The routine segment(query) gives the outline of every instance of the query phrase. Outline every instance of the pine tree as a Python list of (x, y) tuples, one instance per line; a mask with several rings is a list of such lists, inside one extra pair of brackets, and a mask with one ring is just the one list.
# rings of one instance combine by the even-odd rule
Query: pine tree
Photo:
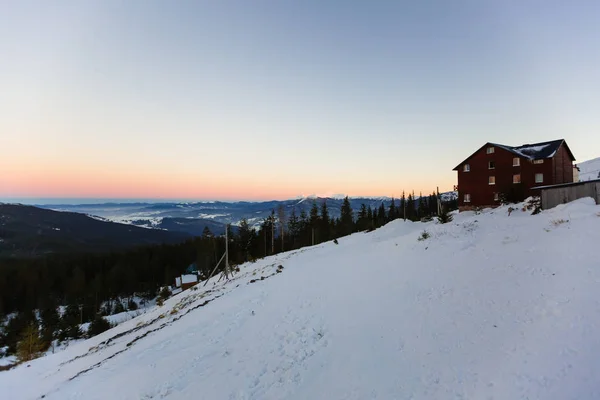
[(42, 337), (43, 341), (50, 344), (55, 337), (55, 333), (60, 329), (60, 317), (56, 307), (48, 307), (50, 308), (43, 309), (40, 314), (41, 319), (42, 333)]
[(374, 229), (374, 221), (376, 217), (374, 217), (372, 209), (370, 205), (367, 209), (367, 229), (370, 231)]
[(90, 323), (87, 334), (88, 337), (92, 337), (104, 332), (105, 331), (111, 328), (111, 326), (109, 322), (103, 317), (99, 315), (96, 315), (96, 316), (92, 322)]
[(362, 202), (360, 210), (358, 214), (357, 223), (356, 223), (358, 232), (359, 231), (363, 231), (367, 230), (369, 225), (368, 216), (367, 206), (363, 203)]
[(320, 222), (319, 237), (319, 241), (322, 242), (326, 241), (330, 239), (330, 234), (331, 230), (330, 225), (330, 219), (326, 199), (324, 199), (322, 205), (321, 204)]
[(387, 218), (385, 206), (382, 202), (378, 210), (378, 214), (377, 212), (378, 218), (378, 226), (382, 226), (386, 224), (387, 222)]
[(409, 195), (406, 202), (406, 219), (413, 220), (415, 220), (416, 215), (415, 208), (415, 204), (413, 196), (410, 193)]
[(346, 196), (343, 201), (341, 208), (340, 223), (340, 229), (339, 233), (343, 236), (351, 234), (354, 230), (353, 210), (352, 209), (348, 196)]
[(309, 216), (309, 223), (311, 239), (310, 240), (311, 245), (318, 243), (318, 234), (320, 217), (319, 216), (319, 209), (317, 205), (316, 201), (313, 201), (310, 211)]
[(250, 227), (246, 218), (243, 218), (240, 223), (237, 236), (240, 248), (242, 252), (242, 261), (247, 262), (250, 258), (250, 249), (252, 248), (253, 242), (255, 235), (254, 229)]
[(202, 237), (205, 238), (212, 238), (213, 236), (213, 234), (208, 226), (205, 226), (202, 233)]
[(302, 246), (310, 244), (309, 238), (309, 234), (310, 226), (308, 218), (306, 211), (302, 208), (300, 215), (298, 232), (301, 239), (299, 245)]
[(280, 204), (278, 208), (277, 216), (278, 216), (279, 230), (281, 245), (281, 249), (280, 249), (283, 253), (285, 246), (285, 238), (286, 218), (285, 209), (283, 205), (284, 204)]
[(22, 333), (19, 341), (17, 345), (17, 357), (20, 362), (26, 362), (39, 357), (41, 354), (47, 347), (46, 345), (40, 336), (38, 328), (35, 323), (30, 323)]
[(391, 221), (395, 220), (397, 217), (396, 207), (395, 202), (395, 200), (392, 196), (391, 202), (389, 207), (388, 216), (388, 220)]
[(453, 216), (449, 213), (446, 207), (442, 204), (441, 208), (441, 212), (438, 218), (439, 223), (444, 224), (452, 221), (453, 220)]
[(300, 221), (296, 214), (296, 210), (295, 207), (293, 207), (288, 220), (288, 225), (289, 235), (291, 239), (293, 248), (296, 248), (296, 243), (298, 238), (300, 234)]
[(406, 201), (405, 192), (403, 191), (401, 200), (400, 205), (400, 210), (399, 214), (405, 221), (407, 217), (406, 214), (406, 208), (407, 204)]

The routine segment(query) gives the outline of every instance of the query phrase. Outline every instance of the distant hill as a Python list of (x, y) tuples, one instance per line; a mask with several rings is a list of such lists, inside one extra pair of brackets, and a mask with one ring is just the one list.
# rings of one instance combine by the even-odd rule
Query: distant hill
[[(339, 196), (326, 198), (310, 196), (301, 198), (278, 201), (250, 202), (243, 201), (235, 202), (175, 202), (153, 203), (121, 203), (81, 204), (77, 205), (67, 204), (40, 205), (40, 207), (61, 211), (71, 211), (96, 216), (110, 221), (150, 228), (158, 228), (173, 231), (186, 232), (193, 235), (200, 235), (206, 225), (214, 234), (219, 235), (224, 233), (226, 224), (238, 225), (244, 217), (251, 226), (258, 227), (271, 212), (283, 206), (287, 217), (294, 209), (299, 216), (302, 211), (308, 213), (314, 201), (319, 207), (326, 200), (330, 217), (339, 217), (343, 198)], [(390, 197), (350, 197), (351, 206), (356, 214), (359, 210), (362, 204), (373, 208), (377, 208), (383, 203), (387, 210), (392, 202)], [(442, 201), (449, 201), (456, 200), (457, 196), (456, 192), (441, 193)], [(396, 204), (399, 205), (399, 200), (395, 198)]]
[(96, 219), (83, 214), (71, 212), (60, 212), (31, 206), (12, 204), (0, 204), (0, 257), (37, 256), (49, 253), (66, 252), (103, 251), (126, 248), (141, 245), (180, 242), (191, 236), (186, 233), (144, 228)]
[(594, 159), (583, 162), (577, 164), (580, 170), (580, 180), (585, 181), (597, 179), (600, 179), (600, 157)]

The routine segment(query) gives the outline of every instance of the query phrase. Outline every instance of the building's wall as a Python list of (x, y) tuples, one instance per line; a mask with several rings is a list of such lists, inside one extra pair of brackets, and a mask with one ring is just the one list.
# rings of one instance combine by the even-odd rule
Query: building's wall
[(561, 145), (556, 154), (552, 160), (553, 164), (553, 184), (569, 183), (573, 182), (573, 163), (565, 146)]
[[(476, 153), (472, 157), (459, 167), (458, 176), (459, 207), (462, 209), (467, 209), (471, 207), (481, 207), (498, 205), (499, 203), (494, 200), (494, 193), (500, 192), (500, 188), (512, 185), (512, 172), (514, 169), (512, 165), (513, 161), (513, 154), (501, 148), (495, 147), (495, 151), (492, 155), (486, 153), (487, 146), (481, 149)], [(495, 185), (489, 185), (488, 180), (490, 176), (496, 176), (496, 181)], [(471, 203), (464, 203), (464, 195), (468, 193), (471, 197)], [(488, 167), (488, 161), (495, 161), (495, 169), (491, 170)], [(463, 165), (470, 164), (470, 172), (464, 172)]]
[(542, 205), (542, 209), (549, 209), (561, 204), (570, 202), (580, 198), (591, 197), (596, 201), (596, 204), (600, 204), (600, 181), (590, 181), (580, 184), (571, 186), (563, 187), (541, 189)]
[[(530, 189), (536, 186), (549, 185), (566, 182), (556, 182), (556, 177), (560, 174), (561, 179), (571, 183), (573, 179), (572, 170), (572, 163), (565, 148), (562, 145), (557, 153), (561, 160), (545, 159), (542, 164), (535, 164), (530, 160), (519, 156), (520, 166), (513, 166), (513, 158), (518, 157), (513, 153), (498, 147), (493, 154), (487, 154), (486, 145), (459, 167), (458, 176), (459, 209), (466, 210), (475, 207), (493, 207), (500, 204), (493, 199), (496, 192), (509, 199), (511, 195), (527, 197), (538, 194)], [(516, 173), (521, 175), (521, 185), (513, 185), (513, 177)], [(539, 173), (543, 174), (543, 182), (535, 183), (535, 176)], [(465, 203), (463, 196), (467, 193), (471, 195), (471, 203)], [(489, 161), (495, 161), (495, 169), (491, 170), (487, 167)], [(496, 184), (489, 185), (489, 176), (495, 176)], [(467, 162), (470, 166), (470, 172), (464, 172), (463, 167)], [(566, 172), (566, 165), (570, 165), (570, 174)]]

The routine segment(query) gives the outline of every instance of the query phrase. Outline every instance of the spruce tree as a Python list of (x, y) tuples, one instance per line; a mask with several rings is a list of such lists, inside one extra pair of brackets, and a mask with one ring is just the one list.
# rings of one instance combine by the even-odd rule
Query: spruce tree
[(42, 331), (42, 338), (44, 342), (51, 343), (54, 338), (56, 333), (60, 328), (60, 317), (56, 307), (51, 307), (44, 309), (40, 312)]
[(406, 202), (405, 192), (403, 191), (401, 200), (400, 205), (399, 216), (404, 219), (406, 219), (407, 218), (405, 210), (406, 210), (407, 203)]
[(213, 234), (208, 226), (205, 226), (202, 233), (202, 237), (205, 238), (212, 238), (213, 236)]
[(358, 214), (357, 223), (357, 230), (359, 231), (363, 231), (368, 229), (368, 215), (367, 206), (363, 203), (362, 202), (360, 210)]
[(330, 233), (331, 229), (330, 224), (330, 219), (326, 199), (324, 199), (322, 205), (321, 204), (320, 222), (319, 237), (319, 241), (322, 242), (326, 241), (330, 239)]
[(391, 202), (389, 207), (388, 216), (388, 220), (391, 221), (395, 220), (397, 217), (396, 207), (395, 202), (395, 200), (392, 196)]
[(388, 222), (386, 212), (385, 206), (383, 202), (382, 202), (378, 210), (378, 214), (377, 212), (378, 218), (378, 226), (382, 226), (386, 224)]
[(296, 248), (296, 243), (298, 239), (300, 232), (300, 221), (296, 214), (296, 209), (297, 208), (293, 207), (288, 220), (288, 224), (289, 235), (291, 239), (293, 248)]
[(441, 208), (441, 212), (439, 216), (438, 214), (438, 219), (439, 223), (444, 224), (452, 221), (453, 220), (453, 216), (448, 212), (447, 207), (446, 207), (442, 204)]
[(92, 337), (104, 332), (105, 331), (111, 328), (111, 326), (109, 322), (103, 317), (99, 315), (96, 315), (96, 316), (92, 322), (90, 323), (87, 334), (88, 337)]
[(370, 231), (374, 229), (374, 222), (375, 218), (373, 214), (373, 211), (370, 205), (367, 209), (367, 229)]
[(352, 209), (348, 196), (346, 196), (343, 201), (341, 208), (340, 223), (340, 228), (339, 233), (343, 236), (351, 234), (354, 230), (353, 210)]

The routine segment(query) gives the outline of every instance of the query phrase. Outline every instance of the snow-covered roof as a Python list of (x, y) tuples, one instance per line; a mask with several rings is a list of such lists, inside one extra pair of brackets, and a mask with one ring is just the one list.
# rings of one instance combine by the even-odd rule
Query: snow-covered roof
[[(520, 157), (532, 160), (550, 158), (554, 157), (560, 146), (564, 144), (566, 149), (571, 157), (572, 160), (576, 160), (569, 148), (564, 139), (550, 141), (531, 144), (526, 144), (518, 146), (510, 146), (489, 142), (485, 144), (482, 148), (489, 145), (503, 149)], [(474, 153), (453, 169), (456, 170), (466, 161), (469, 159), (481, 149), (481, 148)]]
[(181, 280), (182, 284), (194, 283), (198, 281), (198, 279), (197, 275), (193, 274), (185, 274), (181, 276)]

